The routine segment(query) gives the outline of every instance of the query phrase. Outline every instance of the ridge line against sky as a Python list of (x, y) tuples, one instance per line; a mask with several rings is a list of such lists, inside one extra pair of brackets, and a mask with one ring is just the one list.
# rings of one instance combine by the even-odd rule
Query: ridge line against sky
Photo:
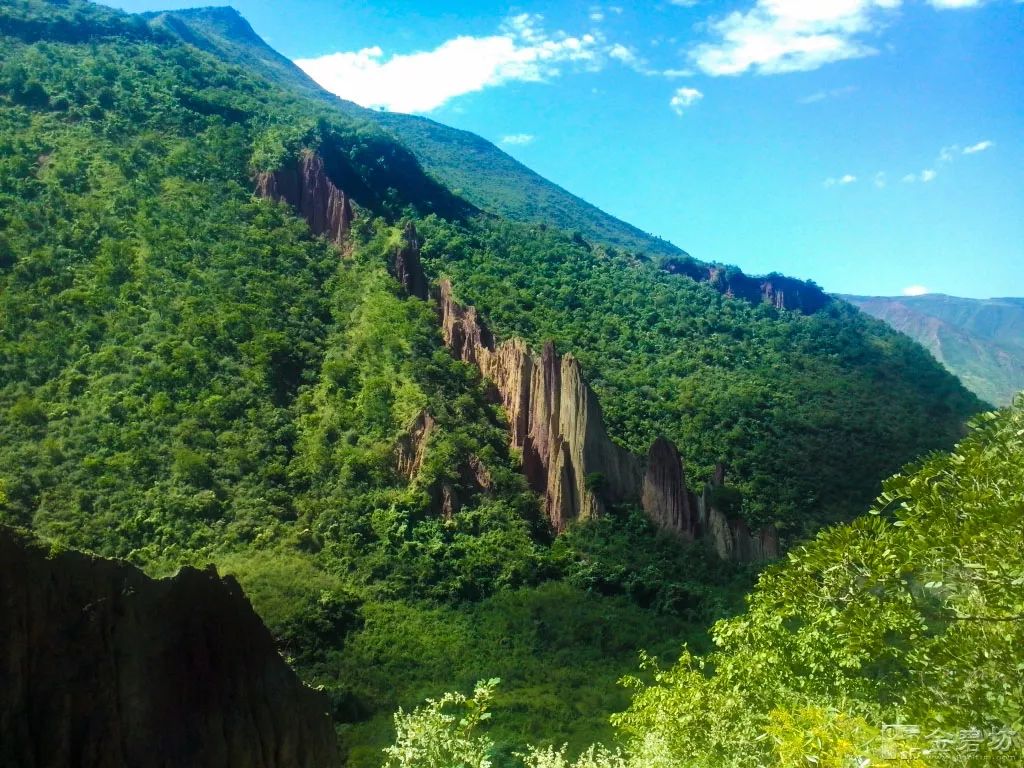
[[(738, 265), (751, 274), (775, 271), (814, 280), (831, 292), (886, 295), (920, 289), (979, 298), (1024, 292), (1024, 84), (1024, 5), (1018, 0), (656, 0), (647, 4), (512, 0), (410, 0), (402, 5), (372, 0), (296, 0), (285, 10), (261, 0), (223, 0), (237, 8), (267, 42), (290, 58), (329, 91), (367, 107), (413, 112), (487, 138), (545, 177), (630, 224), (674, 242), (699, 259)], [(162, 10), (188, 0), (112, 0), (125, 10)]]
[[(695, 70), (712, 77), (740, 75), (749, 72), (766, 75), (814, 70), (827, 64), (879, 54), (869, 39), (892, 21), (904, 0), (759, 0), (749, 10), (708, 17), (703, 23), (705, 40), (685, 47), (685, 65), (654, 66), (636, 47), (612, 40), (600, 26), (625, 11), (618, 5), (592, 5), (587, 17), (593, 26), (575, 34), (547, 30), (542, 13), (520, 13), (507, 17), (493, 34), (482, 36), (459, 34), (428, 50), (386, 53), (380, 45), (298, 59), (294, 62), (328, 91), (366, 107), (376, 107), (398, 112), (429, 113), (459, 96), (512, 82), (540, 82), (560, 76), (564, 68), (596, 72), (613, 63), (635, 70), (642, 75), (670, 80), (694, 76)], [(677, 88), (665, 103), (678, 113), (704, 96), (699, 90), (686, 86)], [(920, 0), (936, 10), (965, 11), (993, 0)], [(700, 0), (668, 0), (671, 6), (697, 8)], [(825, 93), (808, 96), (811, 101), (829, 96)]]

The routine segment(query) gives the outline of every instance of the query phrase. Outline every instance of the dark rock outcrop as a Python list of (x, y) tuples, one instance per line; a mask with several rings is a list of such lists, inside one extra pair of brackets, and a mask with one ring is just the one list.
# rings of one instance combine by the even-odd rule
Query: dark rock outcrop
[(410, 222), (406, 226), (402, 235), (402, 245), (394, 252), (390, 266), (392, 275), (396, 278), (408, 295), (425, 300), (428, 298), (428, 282), (420, 258), (420, 245), (417, 232), (414, 225)]
[(747, 275), (738, 269), (705, 264), (689, 259), (668, 259), (662, 263), (662, 269), (671, 274), (683, 275), (699, 282), (707, 283), (721, 293), (733, 298), (743, 299), (753, 304), (767, 303), (777, 308), (798, 311), (804, 314), (812, 314), (823, 308), (831, 299), (816, 283), (788, 277), (775, 273), (760, 277)]
[(0, 765), (39, 768), (178, 768), (325, 768), (339, 764), (335, 737), (325, 697), (304, 687), (275, 649), (272, 638), (233, 579), (218, 577), (215, 571), (183, 568), (175, 577), (154, 581), (130, 565), (73, 552), (52, 554), (22, 534), (0, 526)]
[(350, 228), (353, 218), (351, 202), (346, 194), (331, 180), (326, 172), (323, 158), (318, 154), (309, 150), (303, 150), (298, 156), (276, 171), (259, 173), (256, 178), (256, 194), (291, 205), (306, 221), (314, 234), (323, 235), (333, 242), (340, 243)]

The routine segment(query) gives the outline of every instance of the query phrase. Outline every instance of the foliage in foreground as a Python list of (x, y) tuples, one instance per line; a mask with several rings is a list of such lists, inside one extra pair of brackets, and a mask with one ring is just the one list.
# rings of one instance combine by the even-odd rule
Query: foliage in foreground
[[(622, 741), (622, 754), (595, 748), (571, 763), (559, 750), (528, 748), (521, 757), (530, 768), (692, 766), (702, 768), (759, 768), (763, 766), (884, 766), (892, 768), (1019, 766), (1024, 758), (1024, 457), (1024, 397), (1014, 408), (977, 417), (967, 438), (948, 454), (935, 454), (888, 480), (873, 510), (853, 523), (828, 529), (763, 574), (744, 615), (718, 622), (713, 632), (716, 650), (701, 658), (686, 650), (677, 664), (663, 670), (652, 657), (644, 660), (647, 681), (634, 677), (624, 682), (636, 691), (630, 708), (612, 719)], [(416, 733), (420, 749), (389, 754), (393, 767), (429, 766), (426, 731), (436, 727), (436, 739), (461, 739), (457, 753), (472, 755), (470, 762), (449, 761), (447, 765), (484, 766), (500, 764), (485, 736), (450, 727), (463, 720), (437, 717), (444, 705), (483, 706), (490, 688), (484, 685), (471, 700), (442, 699), (395, 719), (400, 736)]]

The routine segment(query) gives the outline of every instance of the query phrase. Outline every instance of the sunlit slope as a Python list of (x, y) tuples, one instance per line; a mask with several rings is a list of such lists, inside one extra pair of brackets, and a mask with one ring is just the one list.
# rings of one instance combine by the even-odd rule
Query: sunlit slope
[(845, 296), (841, 297), (924, 345), (945, 367), (960, 378), (968, 388), (987, 401), (1001, 406), (1010, 404), (1017, 393), (1024, 389), (1024, 298), (997, 298), (985, 300), (968, 299), (936, 294), (915, 297), (883, 297)]
[(394, 133), (430, 174), (480, 209), (519, 221), (542, 222), (582, 233), (585, 237), (653, 256), (681, 256), (684, 251), (666, 241), (652, 236), (608, 214), (540, 176), (480, 136), (416, 116), (368, 109), (327, 94), (299, 68), (268, 46), (236, 11), (229, 8), (205, 8), (150, 14), (151, 22), (180, 36), (184, 40), (302, 92), (331, 101), (344, 112), (373, 121)]

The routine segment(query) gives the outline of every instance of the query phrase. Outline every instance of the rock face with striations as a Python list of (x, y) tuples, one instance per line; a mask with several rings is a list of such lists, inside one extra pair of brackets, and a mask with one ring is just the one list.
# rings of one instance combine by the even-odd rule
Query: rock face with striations
[[(591, 518), (602, 513), (606, 503), (639, 502), (651, 520), (661, 529), (687, 540), (707, 538), (722, 558), (751, 563), (778, 556), (777, 534), (770, 525), (753, 535), (740, 518), (730, 520), (712, 504), (698, 503), (687, 489), (682, 459), (676, 447), (662, 437), (654, 441), (645, 461), (614, 443), (608, 436), (597, 397), (583, 379), (579, 364), (571, 355), (559, 356), (551, 343), (545, 343), (539, 356), (532, 353), (521, 338), (497, 343), (473, 306), (466, 307), (455, 300), (449, 281), (441, 281), (435, 294), (444, 341), (456, 357), (477, 366), (507, 412), (512, 445), (522, 451), (523, 470), (531, 486), (544, 496), (546, 514), (555, 530), (562, 530), (571, 520)], [(716, 483), (724, 483), (724, 469), (716, 471)]]
[(509, 419), (512, 444), (522, 451), (524, 471), (531, 486), (544, 496), (546, 513), (555, 530), (562, 530), (570, 520), (592, 518), (603, 511), (605, 501), (616, 502), (637, 498), (643, 474), (638, 458), (611, 441), (606, 432), (598, 400), (584, 380), (578, 363), (571, 355), (559, 356), (551, 343), (545, 344), (540, 355), (533, 354), (519, 338), (497, 344), (473, 307), (465, 308), (453, 298), (450, 282), (441, 281), (436, 296), (444, 341), (458, 358), (478, 366), (482, 374), (492, 383)]
[[(549, 341), (538, 356), (519, 338), (498, 343), (473, 306), (464, 306), (455, 300), (450, 282), (443, 279), (434, 291), (444, 343), (457, 358), (476, 366), (492, 388), (492, 394), (508, 413), (511, 444), (522, 451), (523, 470), (531, 487), (544, 498), (545, 511), (554, 530), (562, 531), (570, 521), (600, 516), (607, 503), (639, 502), (656, 526), (691, 541), (701, 535), (710, 539), (723, 559), (762, 560), (778, 548), (774, 529), (752, 536), (740, 520), (730, 522), (716, 509), (693, 511), (698, 502), (690, 499), (679, 450), (661, 437), (653, 443), (646, 461), (614, 443), (607, 434), (599, 401), (584, 379), (579, 364), (572, 355), (558, 355)], [(289, 202), (304, 216), (314, 232), (325, 233), (338, 243), (348, 230), (352, 215), (345, 196), (326, 176), (321, 158), (308, 150), (301, 155), (295, 177), (288, 170), (259, 176), (256, 193)], [(432, 296), (420, 256), (420, 243), (413, 223), (404, 228), (401, 244), (389, 258), (389, 269), (408, 296), (426, 299)], [(433, 421), (424, 413), (396, 447), (396, 467), (409, 480), (417, 474)], [(449, 485), (440, 489), (441, 514), (449, 518), (461, 506), (457, 493)], [(785, 296), (768, 283), (758, 285), (761, 299), (785, 307)], [(721, 282), (724, 272), (705, 279)]]
[(324, 696), (305, 688), (274, 648), (273, 640), (234, 580), (218, 577), (215, 571), (184, 568), (173, 578), (154, 580), (127, 564), (69, 551), (51, 555), (42, 546), (10, 528), (0, 527), (0, 765), (51, 768), (82, 766), (96, 768), (327, 768), (339, 765), (335, 736)]
[(652, 443), (648, 456), (647, 469), (644, 479), (641, 503), (651, 520), (661, 529), (673, 532), (688, 540), (694, 539), (698, 532), (697, 521), (693, 512), (690, 496), (686, 486), (682, 460), (677, 448), (670, 441), (659, 437)]
[(399, 474), (407, 480), (411, 480), (418, 474), (426, 453), (428, 442), (435, 426), (434, 418), (426, 410), (422, 410), (418, 415), (409, 429), (399, 440), (395, 448), (395, 463)]
[(261, 196), (290, 204), (306, 221), (314, 234), (323, 235), (333, 242), (340, 243), (350, 228), (353, 218), (351, 203), (345, 192), (338, 188), (327, 175), (323, 159), (319, 154), (309, 150), (305, 150), (277, 171), (259, 173), (256, 178), (256, 193)]
[(697, 517), (697, 526), (711, 546), (722, 559), (744, 562), (760, 562), (777, 558), (779, 554), (779, 534), (773, 525), (767, 525), (756, 531), (751, 531), (746, 522), (738, 517), (729, 518), (715, 501), (715, 490), (725, 485), (725, 467), (721, 464), (717, 464), (712, 481), (705, 485), (702, 495), (696, 499)]

